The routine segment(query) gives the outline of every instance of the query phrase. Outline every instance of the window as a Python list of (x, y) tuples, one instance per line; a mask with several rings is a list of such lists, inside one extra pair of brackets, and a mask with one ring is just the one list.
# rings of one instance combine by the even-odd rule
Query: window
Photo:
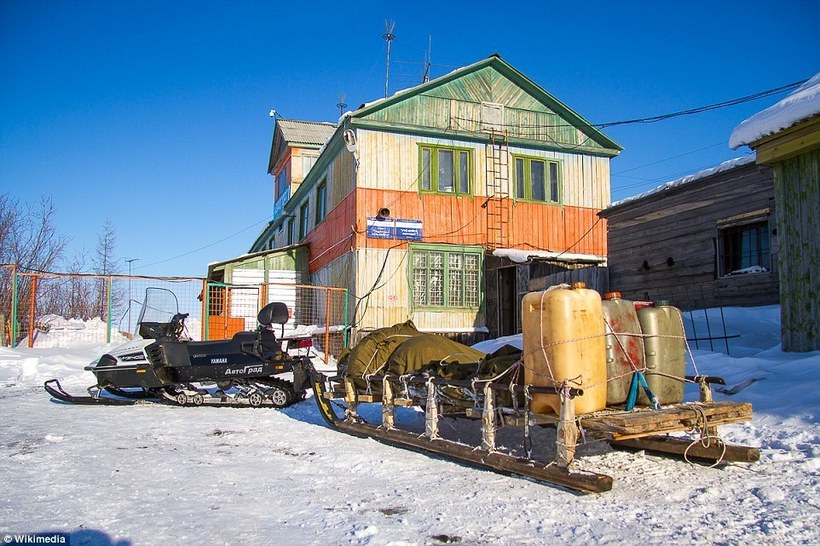
[(471, 169), (471, 151), (464, 149), (420, 146), (421, 191), (428, 192), (448, 193), (459, 195), (468, 195), (472, 192)]
[(718, 232), (719, 254), (719, 275), (724, 276), (745, 273), (755, 273), (771, 271), (771, 263), (768, 220), (761, 220), (756, 222), (719, 228)]
[(299, 218), (299, 240), (302, 240), (307, 234), (309, 230), (309, 202), (305, 201), (300, 207)]
[(286, 164), (280, 172), (278, 176), (275, 177), (275, 189), (276, 187), (275, 199), (277, 199), (283, 195), (288, 189), (289, 191), (290, 179), (288, 165)]
[(307, 176), (310, 171), (315, 164), (319, 156), (302, 156), (302, 174), (303, 178)]
[(538, 158), (515, 156), (514, 161), (514, 170), (516, 194), (516, 199), (543, 202), (560, 203), (559, 163)]
[(326, 207), (327, 189), (326, 178), (318, 186), (316, 192), (316, 224), (322, 223), (326, 215)]
[(412, 288), (412, 301), (414, 306), (423, 307), (444, 307), (475, 308), (479, 307), (479, 275), (481, 263), (481, 251), (454, 247), (425, 247), (415, 246), (411, 248)]
[(288, 221), (287, 226), (287, 245), (291, 245), (294, 244), (294, 234), (295, 220), (292, 216)]

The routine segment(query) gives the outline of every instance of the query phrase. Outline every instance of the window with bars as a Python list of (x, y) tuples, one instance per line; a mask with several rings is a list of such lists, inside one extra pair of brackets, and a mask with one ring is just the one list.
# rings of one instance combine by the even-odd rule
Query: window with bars
[(420, 187), (422, 192), (433, 192), (460, 195), (471, 195), (472, 191), (471, 168), (471, 150), (467, 149), (437, 147), (431, 146), (420, 146)]
[(415, 246), (411, 248), (412, 288), (412, 302), (415, 307), (435, 307), (478, 308), (480, 304), (480, 283), (481, 251), (459, 247), (450, 248)]

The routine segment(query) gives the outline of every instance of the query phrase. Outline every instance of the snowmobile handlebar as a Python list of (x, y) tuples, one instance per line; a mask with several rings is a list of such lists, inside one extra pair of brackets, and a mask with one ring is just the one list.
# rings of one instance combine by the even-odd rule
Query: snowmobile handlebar
[(168, 327), (166, 331), (166, 337), (174, 339), (179, 339), (184, 329), (184, 325), (185, 319), (190, 315), (187, 313), (176, 313), (168, 324)]

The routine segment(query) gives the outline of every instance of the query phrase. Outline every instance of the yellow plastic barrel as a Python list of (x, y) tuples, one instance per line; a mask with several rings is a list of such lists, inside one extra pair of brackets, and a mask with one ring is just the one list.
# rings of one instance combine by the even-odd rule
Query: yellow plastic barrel
[[(583, 389), (585, 394), (575, 399), (575, 414), (590, 413), (604, 409), (606, 405), (606, 369), (604, 337), (605, 333), (601, 299), (597, 291), (586, 289), (584, 283), (574, 283), (572, 288), (554, 287), (546, 291), (527, 293), (522, 300), (522, 319), (525, 377), (526, 383), (538, 386), (559, 386), (566, 379), (571, 386)], [(542, 414), (559, 413), (560, 401), (558, 394), (533, 394), (530, 406), (531, 411)]]
[[(652, 307), (641, 308), (637, 312), (644, 338), (646, 370), (645, 375), (648, 386), (661, 404), (674, 404), (682, 401), (684, 392), (682, 380), (685, 374), (686, 361), (685, 332), (680, 310), (664, 301), (659, 301)], [(638, 404), (645, 405), (650, 402), (642, 391), (638, 398)]]
[(641, 336), (642, 331), (634, 305), (632, 301), (621, 299), (621, 294), (617, 292), (611, 292), (604, 295), (603, 303), (603, 311), (607, 333), (605, 344), (606, 354), (607, 380), (607, 405), (615, 405), (625, 403), (628, 397), (633, 371), (638, 370), (643, 370), (645, 359), (643, 342)]

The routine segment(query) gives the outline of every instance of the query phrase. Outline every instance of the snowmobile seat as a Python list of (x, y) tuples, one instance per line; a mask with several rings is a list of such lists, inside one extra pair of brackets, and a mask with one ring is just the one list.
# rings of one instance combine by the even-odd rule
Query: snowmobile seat
[(282, 325), (282, 336), (284, 333), (284, 325), (289, 319), (289, 311), (285, 303), (279, 302), (271, 302), (263, 307), (259, 312), (257, 316), (257, 320), (262, 326), (259, 336), (259, 344), (257, 348), (257, 353), (265, 360), (282, 353), (281, 345), (277, 339), (275, 332), (270, 328), (274, 324), (278, 324)]
[(258, 322), (264, 326), (269, 326), (272, 324), (279, 324), (283, 325), (289, 321), (289, 311), (285, 303), (279, 302), (271, 302), (263, 307), (259, 312), (257, 316)]

